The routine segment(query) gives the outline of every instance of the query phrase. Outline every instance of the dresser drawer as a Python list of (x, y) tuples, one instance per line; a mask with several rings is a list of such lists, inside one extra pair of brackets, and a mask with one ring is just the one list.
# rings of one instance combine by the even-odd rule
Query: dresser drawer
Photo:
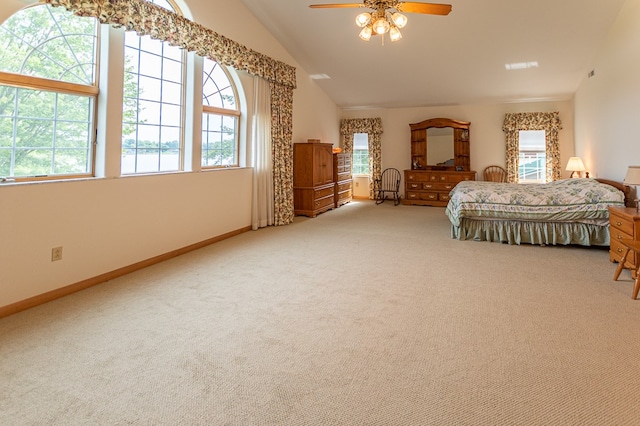
[(615, 213), (615, 211), (610, 211), (610, 216), (611, 232), (614, 232), (614, 228), (626, 234), (627, 234), (628, 238), (631, 238), (634, 232), (633, 227), (634, 226), (633, 222), (624, 217), (621, 216)]
[(318, 209), (329, 206), (333, 206), (334, 204), (334, 196), (332, 192), (331, 196), (326, 197), (324, 198), (316, 199), (314, 202), (314, 209)]
[(319, 189), (314, 189), (314, 199), (317, 200), (321, 198), (329, 196), (333, 196), (334, 192), (334, 188), (333, 186), (330, 186)]
[(336, 192), (340, 193), (349, 190), (351, 190), (352, 185), (352, 181), (350, 180), (343, 182), (338, 182), (340, 183), (336, 184)]
[(458, 183), (441, 183), (437, 182), (439, 183), (424, 183), (423, 185), (423, 189), (428, 190), (442, 191), (446, 191), (448, 192), (452, 190), (455, 186)]
[(408, 191), (406, 195), (406, 198), (410, 200), (436, 201), (439, 200), (438, 193), (428, 192), (416, 192)]
[(633, 239), (632, 235), (625, 232), (620, 228), (615, 226), (610, 226), (610, 240), (611, 242), (616, 241), (618, 241), (622, 239)]
[(347, 172), (338, 172), (336, 177), (336, 181), (339, 181), (350, 180), (352, 176), (350, 171), (345, 171)]
[[(626, 249), (619, 241), (611, 239), (610, 244), (610, 255), (616, 262), (620, 262), (624, 253)], [(627, 259), (626, 266), (636, 265), (635, 251), (631, 250), (629, 254)]]
[(351, 200), (352, 198), (352, 193), (351, 189), (348, 189), (348, 190), (341, 192), (338, 195), (338, 200), (340, 201), (347, 200)]

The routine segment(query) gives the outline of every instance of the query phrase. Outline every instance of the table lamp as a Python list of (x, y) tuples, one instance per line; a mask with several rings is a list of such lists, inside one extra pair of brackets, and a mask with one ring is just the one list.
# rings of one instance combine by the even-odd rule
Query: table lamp
[(567, 165), (566, 170), (572, 172), (570, 177), (572, 178), (577, 177), (581, 177), (580, 172), (584, 171), (586, 170), (584, 165), (580, 157), (571, 157), (568, 162)]
[(639, 210), (640, 206), (638, 205), (638, 201), (637, 186), (640, 185), (640, 166), (629, 166), (624, 180), (624, 184), (628, 185), (632, 185), (636, 187), (636, 197), (635, 199), (637, 212)]

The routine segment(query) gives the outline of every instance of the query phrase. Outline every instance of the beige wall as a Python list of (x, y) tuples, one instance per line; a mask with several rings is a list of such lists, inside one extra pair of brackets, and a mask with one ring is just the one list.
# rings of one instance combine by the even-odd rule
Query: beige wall
[(640, 165), (640, 133), (638, 129), (640, 116), (640, 0), (627, 0), (610, 32), (604, 41), (592, 65), (595, 75), (591, 78), (585, 77), (575, 96), (576, 154), (582, 156), (586, 167), (594, 171), (597, 176), (622, 181), (629, 165)]
[[(0, 222), (0, 308), (4, 306), (174, 250), (249, 226), (250, 222), (252, 168), (191, 173), (178, 173), (154, 176), (117, 177), (117, 168), (110, 167), (103, 173), (107, 178), (76, 181), (0, 185), (0, 208), (3, 218)], [(241, 1), (213, 0), (188, 0), (189, 12), (200, 23), (244, 45), (294, 66), (298, 65), (245, 8)], [(298, 87), (294, 92), (294, 142), (317, 137), (337, 144), (339, 129), (339, 110), (302, 69), (297, 68)], [(110, 132), (117, 124), (119, 109), (110, 104), (106, 122), (107, 131), (100, 134), (108, 141), (115, 136)], [(15, 0), (3, 0), (0, 4), (0, 21), (5, 19), (26, 3)], [(246, 95), (243, 108), (250, 112), (253, 104), (252, 77), (240, 76)], [(51, 248), (63, 245), (63, 260), (50, 262)], [(115, 161), (119, 155), (118, 150), (105, 149), (104, 157)], [(249, 129), (251, 121), (249, 116), (245, 130)]]
[[(542, 112), (559, 111), (563, 126), (559, 135), (561, 150), (561, 163), (564, 169), (567, 161), (574, 153), (573, 120), (573, 100), (566, 101), (526, 103), (462, 105), (434, 107), (360, 110), (343, 110), (343, 118), (381, 117), (383, 126), (382, 143), (382, 168), (393, 167), (403, 170), (410, 168), (410, 123), (416, 123), (427, 119), (442, 117), (471, 122), (470, 132), (471, 140), (471, 167), (480, 174), (485, 167), (494, 164), (505, 166), (505, 140), (502, 128), (505, 112)], [(563, 177), (569, 177), (569, 172), (563, 171)]]

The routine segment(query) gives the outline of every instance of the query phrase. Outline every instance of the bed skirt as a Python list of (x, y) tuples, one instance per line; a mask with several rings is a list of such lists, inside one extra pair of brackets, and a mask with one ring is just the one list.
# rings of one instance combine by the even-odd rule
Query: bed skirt
[(501, 242), (512, 244), (561, 245), (608, 246), (610, 239), (609, 224), (603, 225), (562, 222), (538, 222), (491, 220), (476, 220), (465, 218), (460, 220), (460, 227), (451, 225), (451, 238), (462, 240)]

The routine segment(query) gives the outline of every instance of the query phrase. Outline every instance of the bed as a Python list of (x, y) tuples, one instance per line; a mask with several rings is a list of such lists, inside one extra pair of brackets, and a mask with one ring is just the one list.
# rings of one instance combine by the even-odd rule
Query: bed
[(519, 184), (478, 181), (467, 181), (459, 183), (450, 193), (450, 199), (445, 211), (452, 225), (451, 230), (452, 237), (461, 240), (504, 242), (511, 244), (519, 244), (605, 246), (609, 246), (609, 222), (608, 206), (625, 206), (630, 188), (614, 181), (582, 178), (560, 180), (544, 184)]

